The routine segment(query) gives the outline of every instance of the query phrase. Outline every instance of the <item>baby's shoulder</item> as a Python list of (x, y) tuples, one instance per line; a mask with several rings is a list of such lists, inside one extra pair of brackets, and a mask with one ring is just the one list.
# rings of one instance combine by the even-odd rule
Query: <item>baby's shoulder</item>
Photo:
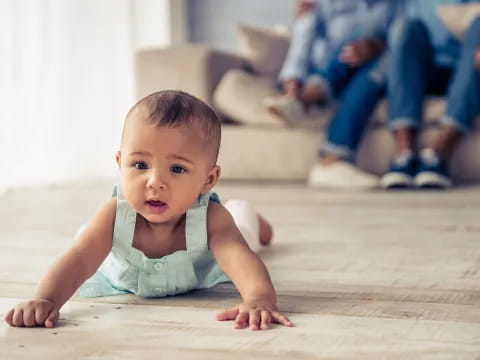
[(207, 227), (209, 234), (220, 231), (230, 228), (235, 225), (232, 217), (230, 213), (221, 203), (210, 201), (208, 206), (207, 213)]
[(106, 218), (110, 219), (115, 218), (117, 207), (117, 198), (113, 197), (104, 202), (98, 209), (95, 215), (97, 217)]
[(109, 227), (113, 227), (114, 223), (116, 219), (117, 199), (116, 198), (112, 198), (107, 201), (104, 204), (96, 214), (94, 217), (93, 221), (97, 223), (98, 225), (103, 224), (104, 224)]
[(215, 201), (209, 201), (207, 211), (207, 219), (213, 221), (224, 216), (229, 214), (228, 210), (220, 203)]

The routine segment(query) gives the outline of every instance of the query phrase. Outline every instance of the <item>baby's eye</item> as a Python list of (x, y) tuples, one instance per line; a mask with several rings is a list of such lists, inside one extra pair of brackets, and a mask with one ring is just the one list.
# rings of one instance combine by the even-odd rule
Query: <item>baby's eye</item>
[(171, 165), (170, 171), (174, 173), (179, 174), (187, 172), (187, 169), (184, 168), (178, 165), (173, 165), (172, 167)]
[(148, 169), (148, 165), (146, 163), (142, 161), (137, 161), (139, 162), (136, 162), (132, 165), (138, 170), (144, 170)]

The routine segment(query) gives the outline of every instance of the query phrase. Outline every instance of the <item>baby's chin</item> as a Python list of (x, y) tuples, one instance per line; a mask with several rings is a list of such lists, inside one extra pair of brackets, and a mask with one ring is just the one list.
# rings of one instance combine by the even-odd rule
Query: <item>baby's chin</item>
[(166, 209), (165, 211), (159, 214), (158, 213), (154, 213), (147, 211), (137, 211), (147, 222), (153, 225), (159, 225), (174, 224), (180, 221), (185, 213), (180, 212), (180, 213), (176, 212), (171, 209)]

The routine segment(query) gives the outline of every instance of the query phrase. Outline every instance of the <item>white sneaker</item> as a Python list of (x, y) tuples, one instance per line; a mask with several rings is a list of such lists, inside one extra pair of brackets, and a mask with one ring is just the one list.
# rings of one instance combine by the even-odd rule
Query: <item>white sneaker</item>
[(360, 190), (361, 189), (372, 189), (378, 187), (379, 180), (377, 176), (373, 175), (362, 170), (350, 163), (345, 161), (338, 161), (329, 165), (315, 164), (311, 169), (308, 180), (308, 185), (312, 187), (337, 188), (348, 188)]
[(272, 96), (266, 97), (263, 101), (264, 106), (271, 112), (276, 115), (280, 117), (285, 121), (292, 124), (297, 123), (306, 117), (306, 115), (303, 104), (298, 100), (294, 97), (282, 95), (283, 96)]

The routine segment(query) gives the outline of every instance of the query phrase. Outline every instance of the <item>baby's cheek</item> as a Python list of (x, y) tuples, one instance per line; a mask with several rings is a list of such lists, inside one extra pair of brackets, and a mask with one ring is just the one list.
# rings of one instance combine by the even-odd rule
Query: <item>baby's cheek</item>
[(136, 192), (134, 187), (127, 185), (129, 184), (124, 184), (122, 187), (124, 197), (127, 201), (134, 209), (138, 210), (138, 207), (142, 205), (143, 203), (143, 199), (137, 190)]

